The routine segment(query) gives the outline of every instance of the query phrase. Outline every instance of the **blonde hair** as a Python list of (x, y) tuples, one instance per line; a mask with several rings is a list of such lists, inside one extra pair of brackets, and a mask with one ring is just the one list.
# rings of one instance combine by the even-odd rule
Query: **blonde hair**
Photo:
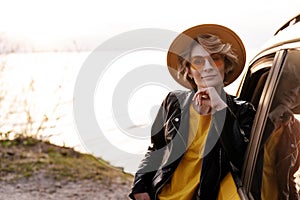
[(178, 77), (183, 74), (184, 79), (190, 82), (193, 86), (194, 87), (196, 87), (194, 80), (193, 80), (187, 76), (188, 72), (188, 68), (190, 67), (190, 62), (191, 52), (194, 46), (198, 45), (200, 44), (208, 53), (212, 54), (216, 54), (216, 53), (224, 55), (224, 59), (225, 75), (224, 81), (226, 81), (226, 75), (233, 71), (234, 67), (238, 66), (238, 58), (236, 53), (232, 50), (231, 45), (232, 44), (227, 43), (223, 43), (219, 37), (215, 35), (206, 33), (208, 34), (199, 34), (189, 46), (188, 48), (187, 48), (180, 54), (178, 62)]

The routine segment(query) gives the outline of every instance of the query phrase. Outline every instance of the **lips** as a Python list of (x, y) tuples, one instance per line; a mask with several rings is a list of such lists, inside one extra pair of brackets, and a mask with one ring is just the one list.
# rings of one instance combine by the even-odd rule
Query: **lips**
[(291, 97), (291, 96), (283, 94), (285, 95), (283, 99), (284, 99), (291, 104), (294, 102), (294, 98)]
[(217, 76), (215, 75), (210, 75), (206, 76), (201, 76), (201, 79), (213, 79)]
[(293, 98), (286, 96), (286, 98), (285, 98), (288, 102), (293, 103), (293, 101), (294, 103)]

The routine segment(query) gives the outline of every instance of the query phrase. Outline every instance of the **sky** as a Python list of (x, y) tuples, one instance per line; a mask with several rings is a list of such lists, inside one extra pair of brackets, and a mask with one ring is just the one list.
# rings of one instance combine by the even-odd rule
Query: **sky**
[(191, 0), (179, 1), (169, 1), (153, 0), (149, 1), (133, 0), (109, 0), (105, 1), (99, 0), (79, 0), (75, 1), (61, 0), (30, 0), (22, 1), (12, 0), (8, 1), (0, 0), (0, 33), (4, 33), (15, 37), (22, 40), (24, 38), (39, 47), (54, 47), (67, 44), (84, 48), (94, 48), (106, 40), (113, 36), (123, 32), (141, 28), (161, 28), (170, 30), (180, 32), (192, 26), (203, 23), (217, 23), (227, 26), (237, 32), (245, 43), (246, 49), (255, 49), (262, 45), (285, 21), (300, 13), (300, 0), (262, 0), (240, 1), (233, 0), (221, 1), (212, 0), (206, 1), (195, 1)]

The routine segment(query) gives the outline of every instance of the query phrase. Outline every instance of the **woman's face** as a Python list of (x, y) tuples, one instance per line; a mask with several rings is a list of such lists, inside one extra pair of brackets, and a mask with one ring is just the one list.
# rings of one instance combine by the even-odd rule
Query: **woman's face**
[(293, 73), (288, 73), (281, 77), (281, 78), (279, 82), (275, 96), (274, 103), (277, 105), (282, 104), (286, 106), (292, 110), (296, 107), (300, 105), (300, 79)]
[(192, 48), (190, 61), (191, 65), (189, 69), (188, 70), (188, 75), (192, 78), (193, 78), (198, 88), (215, 87), (219, 87), (223, 86), (224, 74), (224, 56), (220, 54), (212, 54), (210, 55), (201, 45), (197, 45)]

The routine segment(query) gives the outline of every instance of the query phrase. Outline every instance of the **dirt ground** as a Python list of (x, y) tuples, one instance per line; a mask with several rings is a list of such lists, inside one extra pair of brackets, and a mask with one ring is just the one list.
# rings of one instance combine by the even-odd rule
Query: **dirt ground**
[(16, 181), (0, 181), (0, 199), (3, 200), (103, 200), (124, 200), (129, 199), (128, 194), (130, 187), (130, 182), (119, 181), (121, 183), (114, 183), (106, 185), (102, 184), (102, 181), (87, 180), (75, 181), (77, 182), (71, 181), (72, 182), (52, 180), (41, 175), (35, 175), (27, 179), (20, 179)]
[(125, 173), (121, 169), (113, 167), (104, 161), (87, 154), (82, 154), (70, 148), (56, 146), (52, 144), (29, 138), (14, 140), (15, 141), (5, 140), (0, 141), (0, 200), (124, 200), (129, 199), (128, 195), (131, 185), (133, 177)]

